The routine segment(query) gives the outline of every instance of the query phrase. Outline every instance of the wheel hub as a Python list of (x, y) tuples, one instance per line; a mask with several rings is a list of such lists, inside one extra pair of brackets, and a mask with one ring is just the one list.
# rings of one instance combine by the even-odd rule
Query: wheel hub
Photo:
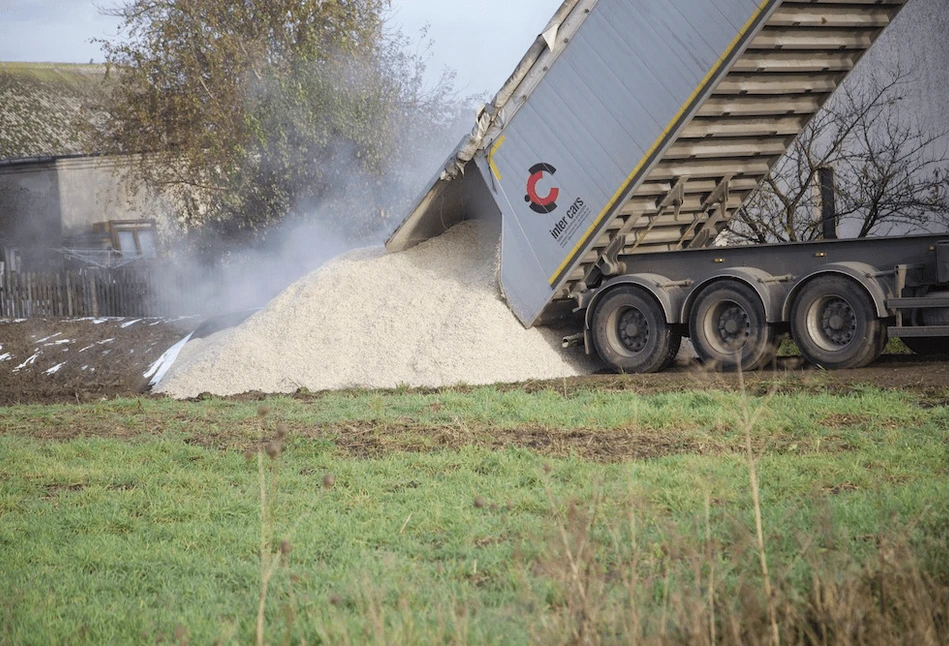
[(634, 352), (641, 352), (646, 346), (649, 339), (649, 328), (648, 323), (642, 312), (636, 309), (629, 309), (622, 314), (618, 323), (618, 328), (620, 340), (627, 349)]
[(722, 310), (719, 316), (718, 325), (719, 336), (724, 345), (729, 348), (736, 349), (741, 347), (745, 342), (751, 331), (751, 324), (748, 315), (742, 308), (737, 305), (730, 305)]
[(822, 330), (823, 334), (829, 342), (837, 346), (846, 346), (854, 340), (857, 326), (856, 316), (850, 305), (845, 301), (838, 298), (830, 301), (826, 304), (821, 316)]

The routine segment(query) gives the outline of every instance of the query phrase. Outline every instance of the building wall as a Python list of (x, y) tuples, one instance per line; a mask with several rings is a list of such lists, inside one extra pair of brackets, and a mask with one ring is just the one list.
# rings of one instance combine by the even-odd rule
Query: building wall
[(145, 219), (157, 217), (159, 205), (147, 196), (147, 192), (130, 181), (121, 161), (106, 157), (61, 158), (56, 165), (63, 236), (74, 236), (90, 231), (93, 223), (111, 220)]
[(26, 161), (0, 166), (0, 234), (6, 247), (20, 247), (24, 269), (53, 269), (62, 265), (63, 254), (55, 250), (62, 248), (63, 238), (92, 233), (92, 224), (110, 220), (161, 219), (167, 211), (164, 203), (130, 181), (120, 159), (104, 157), (70, 157), (47, 161)]
[[(56, 262), (58, 254), (52, 250), (61, 244), (62, 228), (59, 216), (60, 208), (59, 182), (55, 162), (47, 162), (24, 165), (0, 167), (0, 246), (7, 248), (18, 248), (26, 268), (45, 265)], [(4, 260), (4, 254), (0, 248), (0, 261)]]

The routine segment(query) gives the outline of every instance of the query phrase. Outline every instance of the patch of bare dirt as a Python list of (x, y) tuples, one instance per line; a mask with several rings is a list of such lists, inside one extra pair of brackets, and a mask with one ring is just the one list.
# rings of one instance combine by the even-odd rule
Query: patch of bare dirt
[[(631, 391), (645, 394), (697, 390), (719, 390), (732, 391), (744, 389), (753, 395), (762, 395), (772, 392), (826, 392), (834, 394), (844, 394), (862, 387), (909, 391), (931, 400), (949, 401), (949, 356), (929, 357), (905, 354), (884, 355), (870, 366), (858, 369), (830, 371), (817, 368), (796, 357), (779, 359), (775, 368), (742, 374), (710, 372), (695, 362), (683, 362), (662, 373), (642, 375), (598, 375), (568, 379), (567, 388), (590, 387), (602, 390)], [(540, 382), (528, 387), (539, 388), (553, 388), (558, 382)]]
[[(655, 458), (679, 454), (713, 454), (723, 452), (721, 447), (704, 445), (692, 437), (642, 429), (563, 429), (534, 426), (502, 429), (489, 425), (448, 426), (407, 423), (349, 422), (315, 427), (307, 424), (288, 424), (288, 437), (292, 439), (323, 440), (331, 442), (335, 450), (352, 457), (364, 458), (378, 457), (396, 452), (424, 452), (459, 449), (466, 446), (477, 446), (500, 450), (516, 447), (526, 448), (540, 454), (558, 457), (576, 456), (601, 462), (614, 462)], [(81, 413), (70, 416), (45, 416), (41, 419), (23, 420), (20, 427), (7, 430), (14, 434), (26, 434), (35, 439), (62, 441), (85, 437), (128, 439), (138, 436), (159, 434), (168, 429), (143, 411), (125, 411), (121, 418), (113, 414)], [(276, 439), (271, 432), (262, 431), (259, 420), (253, 418), (210, 429), (187, 418), (185, 442), (220, 451), (236, 450), (241, 451), (263, 449)]]
[(83, 402), (97, 399), (131, 396), (143, 391), (148, 381), (143, 375), (159, 356), (183, 336), (187, 322), (171, 322), (155, 319), (111, 319), (48, 319), (0, 320), (0, 405), (32, 403)]
[[(647, 431), (635, 431), (627, 429), (564, 429), (533, 427), (523, 427), (511, 429), (413, 425), (379, 424), (347, 424), (320, 430), (317, 434), (321, 439), (332, 440), (337, 450), (359, 457), (377, 457), (396, 451), (425, 451), (461, 448), (465, 446), (479, 446), (500, 450), (512, 447), (527, 448), (541, 454), (559, 457), (576, 456), (602, 462), (608, 462), (655, 458), (684, 453), (703, 453), (703, 448), (692, 438)], [(295, 435), (310, 435), (303, 429), (294, 431)]]

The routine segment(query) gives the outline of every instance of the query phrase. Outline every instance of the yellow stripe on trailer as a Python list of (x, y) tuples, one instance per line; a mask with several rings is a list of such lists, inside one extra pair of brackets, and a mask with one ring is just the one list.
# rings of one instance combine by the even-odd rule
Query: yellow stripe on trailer
[(491, 170), (499, 182), (502, 178), (500, 172), (494, 160), (494, 156), (505, 140), (505, 135), (501, 135), (493, 145), (490, 150), (488, 157), (488, 162)]

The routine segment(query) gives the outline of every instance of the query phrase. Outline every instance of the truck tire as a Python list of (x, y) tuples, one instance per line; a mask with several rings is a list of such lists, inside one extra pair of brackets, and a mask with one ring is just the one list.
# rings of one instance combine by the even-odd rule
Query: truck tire
[(916, 354), (923, 356), (949, 354), (949, 337), (900, 337), (904, 344)]
[(886, 344), (886, 327), (882, 319), (878, 318), (874, 304), (866, 290), (851, 278), (837, 275), (828, 275), (815, 278), (806, 284), (795, 299), (791, 312), (791, 328), (792, 336), (805, 359), (822, 368), (831, 369), (855, 368), (865, 366), (878, 358)]
[(706, 287), (700, 292), (690, 310), (689, 317), (690, 336), (697, 355), (701, 362), (717, 370), (726, 371), (742, 370), (749, 371), (764, 367), (774, 360), (779, 344), (774, 326), (768, 323), (764, 307), (757, 293), (745, 283), (734, 280), (720, 280)]
[(594, 346), (600, 357), (609, 365), (618, 371), (629, 373), (645, 373), (656, 372), (669, 366), (677, 355), (682, 337), (667, 324), (663, 310), (655, 298), (643, 289), (630, 285), (624, 285), (614, 288), (598, 300), (593, 311), (591, 329)]

